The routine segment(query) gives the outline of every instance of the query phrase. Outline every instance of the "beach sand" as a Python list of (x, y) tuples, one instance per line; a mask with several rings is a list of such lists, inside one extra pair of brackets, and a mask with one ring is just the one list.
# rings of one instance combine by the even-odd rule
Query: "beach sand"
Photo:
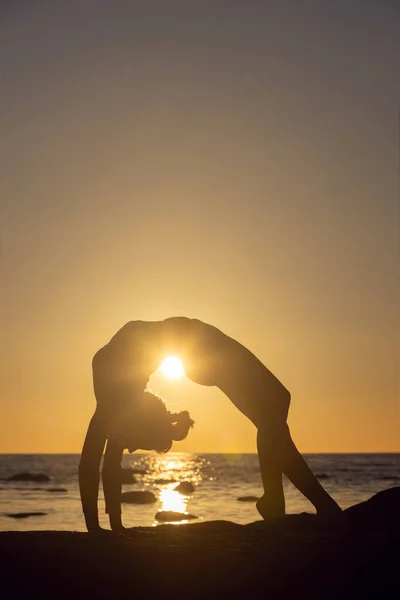
[(340, 523), (324, 523), (314, 515), (290, 515), (281, 521), (273, 523), (260, 522), (244, 525), (221, 521), (130, 529), (131, 538), (105, 533), (100, 536), (66, 531), (0, 532), (1, 594), (3, 598), (116, 598), (294, 598), (298, 599), (355, 598), (397, 598), (400, 592), (400, 487), (381, 492), (368, 501), (346, 510)]

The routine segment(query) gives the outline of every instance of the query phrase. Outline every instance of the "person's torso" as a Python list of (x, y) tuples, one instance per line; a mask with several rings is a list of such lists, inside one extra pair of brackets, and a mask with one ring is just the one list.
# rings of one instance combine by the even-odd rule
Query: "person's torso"
[(108, 393), (123, 393), (142, 392), (146, 387), (149, 377), (158, 365), (154, 363), (154, 347), (161, 322), (132, 321), (128, 323), (119, 330), (104, 347), (97, 352), (93, 359), (93, 376), (96, 395)]
[(168, 352), (172, 352), (181, 358), (187, 376), (197, 384), (209, 386), (216, 386), (222, 390), (240, 410), (248, 414), (252, 411), (252, 407), (267, 402), (268, 397), (278, 396), (283, 386), (279, 381), (250, 350), (215, 327), (199, 320), (182, 317), (172, 317), (163, 321), (148, 322), (142, 321), (133, 321), (125, 324), (95, 356), (93, 360), (93, 372), (95, 392), (98, 399), (111, 396), (129, 401), (135, 393), (143, 392), (151, 375), (159, 365), (155, 357), (160, 357), (157, 346), (162, 344)]

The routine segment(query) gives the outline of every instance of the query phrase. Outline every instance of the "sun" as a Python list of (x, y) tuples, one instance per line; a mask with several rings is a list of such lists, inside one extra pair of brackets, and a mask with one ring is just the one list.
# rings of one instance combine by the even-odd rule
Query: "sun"
[(179, 357), (171, 356), (166, 358), (162, 363), (160, 369), (163, 374), (167, 377), (173, 379), (177, 379), (183, 376), (184, 372), (184, 368), (182, 363)]

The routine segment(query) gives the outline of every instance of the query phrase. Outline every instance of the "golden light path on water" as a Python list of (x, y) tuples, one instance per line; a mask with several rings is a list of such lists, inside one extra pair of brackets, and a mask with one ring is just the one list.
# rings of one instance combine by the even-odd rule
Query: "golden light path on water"
[(188, 496), (184, 496), (178, 492), (173, 489), (177, 484), (173, 483), (165, 486), (161, 491), (159, 497), (161, 504), (160, 510), (165, 511), (172, 511), (182, 513), (186, 511), (188, 499)]
[[(201, 471), (202, 464), (198, 460), (193, 460), (192, 457), (181, 454), (177, 454), (169, 457), (157, 456), (152, 456), (149, 461), (149, 469), (151, 476), (147, 477), (147, 483), (155, 485), (159, 490), (158, 494), (159, 506), (158, 511), (172, 511), (181, 515), (178, 521), (166, 521), (176, 524), (183, 524), (188, 523), (188, 519), (183, 518), (187, 511), (187, 505), (191, 495), (184, 495), (174, 489), (180, 483), (184, 481), (192, 483), (195, 487), (202, 480)], [(153, 525), (160, 524), (156, 520)]]

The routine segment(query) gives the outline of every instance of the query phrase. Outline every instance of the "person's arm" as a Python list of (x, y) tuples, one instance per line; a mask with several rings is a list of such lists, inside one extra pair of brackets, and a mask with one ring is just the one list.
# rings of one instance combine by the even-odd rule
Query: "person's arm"
[(96, 531), (100, 529), (98, 517), (98, 509), (97, 505), (99, 485), (99, 467), (105, 444), (107, 437), (106, 426), (104, 421), (97, 412), (93, 416), (90, 422), (81, 455), (79, 466), (79, 486), (83, 511), (87, 528), (89, 532)]
[(106, 506), (106, 512), (109, 516), (111, 529), (116, 532), (124, 530), (121, 518), (121, 492), (122, 488), (121, 471), (121, 464), (124, 447), (117, 440), (115, 436), (110, 436), (108, 440), (104, 459), (102, 472), (103, 488)]

